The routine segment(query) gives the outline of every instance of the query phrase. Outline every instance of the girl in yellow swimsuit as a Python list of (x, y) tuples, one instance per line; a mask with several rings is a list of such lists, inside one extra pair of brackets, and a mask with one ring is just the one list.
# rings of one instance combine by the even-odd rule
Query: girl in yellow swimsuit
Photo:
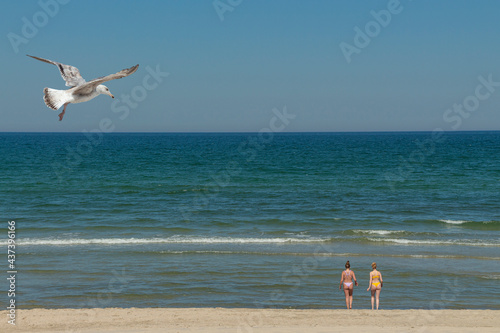
[(383, 286), (382, 274), (377, 270), (377, 265), (374, 261), (371, 266), (372, 266), (372, 272), (370, 272), (370, 279), (369, 286), (367, 290), (367, 291), (371, 290), (371, 300), (372, 310), (374, 309), (375, 297), (376, 299), (376, 308), (378, 311), (379, 305), (379, 298), (382, 286)]
[(353, 271), (350, 270), (350, 264), (348, 260), (345, 265), (346, 270), (342, 272), (341, 280), (340, 282), (339, 289), (341, 289), (343, 284), (346, 301), (346, 305), (347, 309), (352, 309), (353, 293), (353, 281), (356, 286), (358, 286), (357, 280)]

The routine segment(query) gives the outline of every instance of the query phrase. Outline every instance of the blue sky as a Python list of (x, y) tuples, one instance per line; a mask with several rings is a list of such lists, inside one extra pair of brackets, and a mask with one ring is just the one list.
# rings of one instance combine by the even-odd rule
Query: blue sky
[[(0, 131), (75, 132), (97, 129), (103, 119), (111, 121), (115, 132), (139, 131), (176, 132), (258, 131), (268, 126), (277, 109), (295, 116), (286, 126), (285, 131), (429, 131), (439, 128), (446, 130), (498, 130), (500, 121), (500, 81), (499, 2), (401, 0), (365, 1), (230, 0), (210, 1), (146, 1), (43, 0), (1, 2), (0, 27), (2, 32), (0, 82), (2, 105), (0, 112)], [(69, 105), (64, 120), (59, 123), (56, 111), (47, 108), (42, 99), (43, 87), (66, 89), (56, 67), (28, 58), (26, 53), (76, 66), (87, 81), (137, 64), (141, 67), (131, 77), (106, 83), (117, 99), (103, 95), (85, 103)], [(346, 57), (340, 45), (349, 45), (358, 51)], [(166, 72), (156, 82), (150, 71)], [(131, 96), (133, 104), (126, 104), (124, 95)]]

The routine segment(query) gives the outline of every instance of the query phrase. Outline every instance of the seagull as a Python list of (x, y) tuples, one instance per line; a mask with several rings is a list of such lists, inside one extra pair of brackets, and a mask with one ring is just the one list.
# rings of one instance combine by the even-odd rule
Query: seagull
[(85, 81), (76, 67), (45, 59), (29, 55), (26, 56), (57, 66), (61, 74), (62, 78), (66, 81), (66, 85), (72, 88), (65, 90), (58, 90), (50, 88), (44, 88), (44, 101), (47, 107), (57, 111), (61, 106), (64, 106), (63, 112), (59, 114), (59, 121), (62, 121), (67, 105), (71, 103), (79, 103), (88, 101), (96, 97), (100, 94), (104, 94), (114, 98), (108, 88), (102, 83), (116, 79), (119, 79), (131, 75), (138, 69), (139, 64), (116, 73), (94, 79), (88, 82)]

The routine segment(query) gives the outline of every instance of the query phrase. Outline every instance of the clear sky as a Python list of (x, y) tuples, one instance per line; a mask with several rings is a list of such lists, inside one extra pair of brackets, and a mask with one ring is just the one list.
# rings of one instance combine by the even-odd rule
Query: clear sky
[[(0, 91), (2, 102), (0, 110), (0, 131), (75, 132), (98, 129), (103, 119), (112, 123), (114, 132), (143, 131), (168, 132), (255, 132), (270, 126), (272, 119), (285, 108), (289, 116), (283, 131), (429, 131), (439, 128), (446, 130), (498, 130), (500, 126), (500, 1), (383, 0), (363, 1), (265, 0), (151, 1), (41, 0), (37, 1), (2, 1), (0, 13), (1, 43)], [(140, 69), (130, 77), (106, 83), (116, 99), (103, 95), (89, 102), (69, 105), (64, 120), (59, 123), (56, 111), (48, 109), (42, 100), (43, 88), (67, 89), (56, 67), (28, 58), (26, 53), (77, 67), (85, 79), (90, 80), (140, 63)]]

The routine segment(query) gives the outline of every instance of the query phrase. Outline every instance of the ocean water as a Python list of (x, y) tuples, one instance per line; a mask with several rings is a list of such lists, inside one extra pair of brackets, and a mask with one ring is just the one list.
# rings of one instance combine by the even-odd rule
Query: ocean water
[[(160, 134), (0, 133), (0, 247), (7, 249), (7, 221), (16, 221), (16, 305), (22, 308), (161, 307), (345, 308), (344, 295), (338, 288), (341, 273), (348, 259), (361, 285), (354, 290), (354, 308), (370, 308), (370, 293), (366, 291), (371, 262), (376, 261), (384, 279), (381, 309), (500, 309), (500, 132), (472, 132), (439, 134), (420, 133), (283, 133), (263, 136), (256, 133), (200, 134)], [(0, 306), (7, 306), (7, 285), (0, 295)], [(3, 253), (4, 271), (8, 270), (6, 249)]]

